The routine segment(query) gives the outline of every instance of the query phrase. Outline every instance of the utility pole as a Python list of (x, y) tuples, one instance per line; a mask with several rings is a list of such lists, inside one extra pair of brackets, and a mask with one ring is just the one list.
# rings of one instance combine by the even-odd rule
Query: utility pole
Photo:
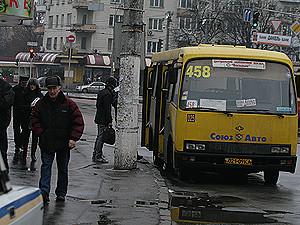
[(143, 6), (144, 0), (124, 0), (124, 19), (122, 29), (122, 47), (120, 57), (120, 75), (119, 80), (120, 90), (118, 96), (118, 103), (116, 133), (116, 141), (114, 165), (114, 169), (135, 169), (137, 164), (138, 127), (139, 88), (139, 81), (142, 39), (143, 25)]
[(166, 30), (166, 41), (165, 50), (169, 50), (169, 34), (170, 24), (172, 21), (171, 16), (172, 18), (173, 12), (174, 11), (169, 11), (165, 14), (166, 16), (167, 23)]

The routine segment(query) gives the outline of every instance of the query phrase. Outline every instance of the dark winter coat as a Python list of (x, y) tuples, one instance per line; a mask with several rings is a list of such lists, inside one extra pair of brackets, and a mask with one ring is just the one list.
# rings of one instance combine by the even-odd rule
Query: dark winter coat
[(42, 151), (47, 151), (51, 152), (64, 151), (68, 149), (68, 144), (70, 140), (78, 141), (83, 133), (84, 127), (84, 123), (82, 115), (78, 107), (74, 101), (67, 97), (60, 91), (57, 98), (55, 102), (52, 101), (48, 93), (42, 98), (38, 101), (32, 111), (31, 118), (31, 123), (34, 131), (40, 138), (39, 145)]
[(27, 86), (22, 93), (20, 100), (20, 106), (23, 112), (23, 121), (25, 124), (29, 124), (30, 120), (31, 111), (32, 109), (31, 104), (35, 98), (36, 99), (38, 96), (39, 98), (43, 97), (43, 94), (41, 93), (41, 89), (37, 86), (38, 87), (34, 90), (33, 91)]
[(13, 105), (13, 112), (14, 116), (17, 116), (22, 117), (21, 99), (22, 92), (24, 91), (25, 87), (23, 87), (19, 84), (13, 87), (14, 94), (15, 93)]
[(106, 86), (104, 90), (99, 91), (97, 98), (97, 102), (96, 105), (97, 109), (95, 119), (95, 123), (98, 124), (107, 125), (112, 122), (111, 108), (113, 103), (113, 91), (111, 90)]
[(15, 94), (12, 88), (12, 86), (5, 81), (1, 79), (0, 80), (0, 129), (2, 130), (6, 130), (9, 125), (11, 118), (11, 108), (13, 104)]

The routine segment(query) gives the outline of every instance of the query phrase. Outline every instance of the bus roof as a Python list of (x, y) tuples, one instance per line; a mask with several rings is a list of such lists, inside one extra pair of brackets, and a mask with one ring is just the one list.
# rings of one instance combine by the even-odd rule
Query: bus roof
[(247, 48), (244, 46), (220, 45), (216, 45), (200, 44), (199, 46), (189, 47), (184, 47), (166, 51), (162, 52), (154, 53), (152, 57), (152, 62), (166, 61), (179, 60), (176, 62), (183, 62), (183, 57), (187, 57), (190, 58), (191, 56), (202, 57), (206, 58), (207, 57), (217, 57), (232, 58), (255, 59), (262, 60), (279, 61), (288, 64), (292, 68), (292, 63), (286, 54), (274, 51)]

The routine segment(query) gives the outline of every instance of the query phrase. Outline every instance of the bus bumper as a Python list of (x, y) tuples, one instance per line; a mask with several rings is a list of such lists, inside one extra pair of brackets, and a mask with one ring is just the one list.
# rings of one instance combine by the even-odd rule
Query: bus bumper
[[(243, 170), (246, 172), (257, 172), (267, 170), (287, 171), (288, 172), (294, 173), (295, 171), (297, 156), (287, 156), (253, 155), (247, 155), (223, 154), (201, 153), (189, 152), (185, 152), (175, 151), (174, 156), (174, 162), (175, 168), (189, 167), (190, 168), (200, 168), (207, 171), (215, 171), (227, 169), (233, 169), (237, 168)], [(224, 161), (229, 158), (235, 159), (235, 163), (229, 164)], [(237, 162), (244, 162), (243, 161), (251, 159), (251, 164), (240, 164)]]

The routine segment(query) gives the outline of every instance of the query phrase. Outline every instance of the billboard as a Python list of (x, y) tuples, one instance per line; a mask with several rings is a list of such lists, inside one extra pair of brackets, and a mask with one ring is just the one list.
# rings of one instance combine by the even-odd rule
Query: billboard
[(2, 18), (6, 16), (9, 17), (14, 16), (19, 18), (20, 19), (32, 19), (33, 15), (33, 0), (0, 0), (0, 18)]

